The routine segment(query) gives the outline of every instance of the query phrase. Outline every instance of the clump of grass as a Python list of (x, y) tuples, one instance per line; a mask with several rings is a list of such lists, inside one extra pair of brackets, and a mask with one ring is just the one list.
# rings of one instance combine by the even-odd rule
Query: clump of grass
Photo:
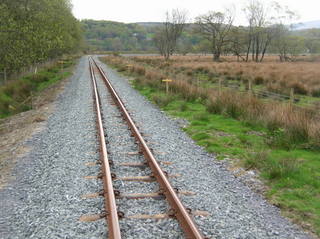
[(165, 107), (166, 106), (171, 102), (174, 100), (174, 96), (170, 95), (157, 94), (152, 97), (152, 99), (155, 103), (161, 107)]
[(188, 110), (188, 107), (187, 102), (184, 102), (180, 104), (179, 109), (179, 110), (183, 112)]
[(262, 150), (260, 151), (248, 154), (245, 159), (244, 162), (244, 166), (247, 170), (252, 169), (261, 169), (265, 167), (268, 164), (267, 161), (270, 154), (270, 152), (266, 150)]
[(257, 169), (263, 171), (266, 177), (272, 180), (287, 178), (293, 175), (298, 173), (300, 169), (300, 164), (296, 157), (286, 157), (278, 159), (272, 158), (270, 155), (270, 151), (266, 150), (262, 150), (257, 152), (251, 153), (248, 154), (244, 162), (244, 166), (247, 170), (252, 169)]
[(213, 97), (209, 97), (211, 98), (206, 101), (206, 107), (208, 112), (210, 113), (217, 114), (221, 114), (223, 110), (223, 106), (222, 103), (218, 97), (218, 99)]
[(209, 117), (208, 114), (204, 113), (200, 114), (197, 114), (193, 116), (193, 119), (201, 121), (208, 122), (209, 121)]
[(294, 174), (298, 174), (300, 164), (297, 158), (282, 158), (278, 160), (270, 160), (266, 168), (267, 176), (272, 180), (283, 178), (287, 178)]

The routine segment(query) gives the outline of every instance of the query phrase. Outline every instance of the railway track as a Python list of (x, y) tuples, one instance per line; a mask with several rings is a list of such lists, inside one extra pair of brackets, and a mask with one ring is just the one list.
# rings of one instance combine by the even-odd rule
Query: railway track
[[(121, 226), (122, 219), (140, 220), (147, 219), (160, 219), (169, 220), (176, 219), (184, 234), (185, 238), (204, 238), (193, 219), (193, 215), (202, 215), (203, 212), (192, 211), (183, 205), (178, 196), (179, 193), (187, 195), (192, 192), (180, 192), (171, 185), (168, 178), (176, 175), (169, 175), (161, 169), (160, 164), (165, 162), (158, 162), (155, 158), (153, 151), (149, 147), (146, 141), (128, 112), (123, 102), (120, 98), (108, 79), (105, 73), (93, 58), (89, 58), (89, 64), (93, 93), (95, 111), (100, 152), (101, 175), (96, 176), (103, 180), (103, 191), (95, 195), (105, 197), (105, 213), (97, 216), (93, 216), (93, 220), (102, 218), (106, 218), (108, 229), (108, 238), (121, 238), (123, 233)], [(119, 118), (119, 125), (123, 125), (123, 135), (118, 133), (120, 138), (124, 137), (128, 132), (132, 142), (137, 150), (136, 152), (127, 152), (128, 155), (137, 155), (138, 160), (131, 162), (116, 161), (116, 158), (110, 159), (108, 150), (114, 139), (108, 137), (108, 128), (105, 123), (107, 117), (115, 117), (108, 115), (104, 115), (102, 105), (107, 103), (114, 106), (113, 111), (115, 116)], [(126, 200), (135, 199), (151, 199), (153, 204), (166, 202), (167, 213), (151, 215), (145, 214), (131, 215), (127, 215), (126, 211), (120, 211), (117, 202), (120, 199)], [(139, 182), (138, 186), (132, 187), (130, 193), (122, 192), (117, 191), (115, 185), (118, 181), (122, 183), (131, 181)], [(139, 189), (143, 188), (140, 183), (152, 183), (156, 183), (158, 190), (155, 192), (139, 193)], [(136, 176), (118, 177), (116, 173), (121, 172), (121, 168), (134, 168), (138, 170), (133, 172), (139, 174)], [(102, 102), (99, 93), (107, 90), (108, 102)], [(160, 235), (148, 235), (151, 236), (162, 236)], [(131, 191), (138, 190), (132, 194)], [(149, 173), (148, 176), (143, 174)]]

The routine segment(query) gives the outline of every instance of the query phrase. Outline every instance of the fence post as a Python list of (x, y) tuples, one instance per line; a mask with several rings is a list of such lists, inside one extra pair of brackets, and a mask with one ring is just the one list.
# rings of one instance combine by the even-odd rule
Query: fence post
[(6, 85), (7, 81), (7, 77), (6, 68), (4, 68), (4, 73), (3, 71), (4, 77), (4, 82)]
[(290, 104), (293, 104), (294, 102), (294, 88), (291, 88), (290, 93)]
[(30, 94), (31, 104), (31, 109), (33, 109), (33, 92), (31, 90)]
[(252, 79), (249, 79), (248, 84), (248, 92), (250, 97), (252, 97)]
[(221, 96), (222, 88), (222, 80), (223, 79), (219, 78), (218, 88), (218, 92), (219, 98)]

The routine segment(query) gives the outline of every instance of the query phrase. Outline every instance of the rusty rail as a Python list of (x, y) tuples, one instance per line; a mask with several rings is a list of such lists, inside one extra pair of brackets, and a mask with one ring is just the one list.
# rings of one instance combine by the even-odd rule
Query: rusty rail
[(115, 196), (113, 188), (112, 179), (108, 157), (107, 153), (105, 136), (102, 122), (102, 118), (100, 108), (100, 103), (99, 96), (96, 83), (96, 79), (94, 73), (93, 66), (91, 61), (89, 61), (90, 72), (92, 81), (93, 90), (94, 94), (93, 93), (96, 115), (98, 133), (100, 144), (100, 157), (102, 165), (102, 172), (104, 192), (105, 199), (106, 217), (108, 225), (109, 233), (109, 239), (121, 239), (120, 229), (117, 210)]
[(198, 239), (202, 239), (204, 238), (198, 229), (194, 221), (178, 197), (174, 189), (171, 185), (155, 158), (142, 136), (135, 125), (131, 117), (127, 111), (122, 101), (111, 84), (106, 75), (100, 66), (92, 59), (93, 63), (95, 64), (101, 75), (104, 82), (122, 113), (129, 126), (130, 129), (137, 141), (140, 149), (146, 159), (148, 164), (152, 171), (153, 175), (157, 180), (160, 185), (162, 193), (164, 194), (171, 207), (171, 216), (177, 218), (177, 219), (185, 234), (187, 238)]

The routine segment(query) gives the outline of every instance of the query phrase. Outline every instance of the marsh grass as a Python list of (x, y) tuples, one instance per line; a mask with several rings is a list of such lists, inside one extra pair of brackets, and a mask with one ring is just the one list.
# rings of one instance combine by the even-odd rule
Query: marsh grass
[(174, 56), (169, 64), (164, 67), (163, 60), (161, 57), (155, 56), (143, 56), (134, 58), (135, 62), (145, 63), (154, 67), (158, 67), (174, 73), (183, 73), (187, 76), (194, 77), (199, 73), (206, 74), (211, 78), (218, 77), (222, 77), (228, 80), (243, 81), (252, 80), (255, 85), (263, 85), (267, 90), (288, 95), (290, 92), (290, 88), (294, 88), (295, 92), (302, 95), (312, 95), (318, 98), (320, 86), (319, 75), (320, 77), (319, 58), (309, 61), (310, 57), (300, 58), (300, 61), (283, 63), (278, 62), (276, 57), (271, 56), (267, 57), (265, 62), (259, 64), (252, 62), (237, 62), (235, 57), (223, 57), (221, 62), (212, 62), (211, 57), (199, 56)]

